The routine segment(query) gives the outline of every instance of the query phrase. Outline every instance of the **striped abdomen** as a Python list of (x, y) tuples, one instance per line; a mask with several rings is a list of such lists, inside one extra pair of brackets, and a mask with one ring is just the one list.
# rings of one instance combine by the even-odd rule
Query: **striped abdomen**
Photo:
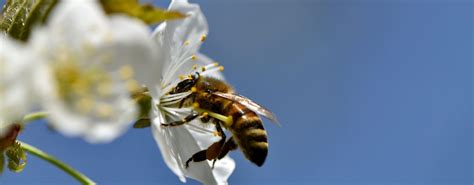
[(259, 166), (262, 166), (266, 158), (268, 151), (268, 147), (266, 131), (264, 129), (263, 124), (261, 120), (256, 113), (250, 110), (246, 107), (236, 102), (232, 102), (224, 108), (224, 115), (232, 115), (234, 123), (228, 128), (232, 133), (234, 139), (246, 157), (248, 159), (252, 162)]

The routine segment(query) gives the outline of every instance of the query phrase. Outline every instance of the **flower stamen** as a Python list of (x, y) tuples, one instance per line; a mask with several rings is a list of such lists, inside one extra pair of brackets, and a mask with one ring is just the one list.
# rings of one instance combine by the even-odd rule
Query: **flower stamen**
[(175, 65), (171, 65), (169, 68), (168, 72), (165, 74), (165, 76), (163, 80), (165, 86), (169, 84), (165, 82), (167, 82), (171, 79), (179, 68), (186, 63), (193, 60), (195, 60), (198, 58), (194, 55), (193, 55), (183, 60), (178, 62), (177, 61)]
[(125, 65), (123, 66), (119, 69), (119, 73), (122, 79), (127, 80), (127, 79), (131, 79), (133, 77), (134, 73), (134, 72), (133, 68), (129, 65)]
[(193, 103), (193, 108), (196, 112), (201, 113), (208, 113), (208, 115), (223, 122), (225, 122), (224, 123), (226, 127), (230, 127), (232, 125), (233, 121), (233, 120), (232, 116), (227, 116), (220, 114), (214, 112), (208, 111), (204, 109), (199, 108), (199, 105), (195, 106)]
[(97, 106), (97, 116), (106, 118), (111, 116), (113, 112), (113, 108), (109, 105), (104, 103), (102, 103)]
[(190, 43), (188, 40), (183, 43), (184, 46), (188, 46)]
[(204, 42), (206, 40), (207, 36), (206, 35), (202, 35), (200, 39), (201, 42)]

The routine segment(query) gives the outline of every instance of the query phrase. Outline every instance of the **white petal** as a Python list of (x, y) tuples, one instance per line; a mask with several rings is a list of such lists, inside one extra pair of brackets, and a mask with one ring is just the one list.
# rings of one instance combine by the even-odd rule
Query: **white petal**
[(236, 165), (234, 160), (228, 156), (225, 157), (217, 162), (216, 163), (214, 167), (213, 172), (217, 184), (228, 184), (228, 182), (227, 181), (230, 176), (235, 168), (235, 164)]
[[(50, 41), (71, 45), (76, 45), (78, 47), (83, 47), (77, 43), (87, 42), (93, 44), (99, 44), (102, 42), (107, 30), (107, 18), (96, 1), (90, 0), (84, 0), (80, 1), (74, 0), (68, 0), (66, 1), (61, 1), (51, 13), (48, 23), (49, 33), (56, 36), (56, 37)], [(73, 48), (78, 50), (79, 48)]]
[(22, 118), (27, 111), (32, 108), (32, 105), (35, 95), (31, 94), (32, 90), (32, 80), (31, 75), (33, 70), (33, 66), (27, 62), (33, 62), (28, 60), (33, 58), (30, 52), (26, 51), (27, 48), (6, 37), (0, 36), (0, 137), (3, 130), (14, 122), (22, 119)]
[(188, 16), (183, 19), (165, 22), (157, 27), (153, 35), (160, 45), (167, 47), (164, 49), (172, 49), (176, 50), (179, 48), (187, 41), (191, 43), (198, 43), (198, 47), (194, 48), (195, 53), (199, 48), (202, 36), (208, 34), (208, 25), (203, 13), (200, 8), (198, 4), (191, 4), (186, 0), (173, 0), (170, 5), (169, 10), (178, 11)]
[(151, 129), (152, 129), (152, 133), (157, 144), (160, 150), (162, 156), (164, 160), (167, 165), (172, 171), (172, 172), (176, 174), (182, 182), (186, 182), (186, 177), (185, 179), (184, 173), (181, 169), (180, 164), (178, 164), (177, 157), (172, 151), (172, 150), (169, 146), (169, 140), (167, 137), (167, 133), (160, 124), (165, 121), (164, 120), (164, 119), (160, 113), (153, 121)]
[[(215, 126), (210, 123), (203, 123), (199, 121), (193, 121), (182, 126), (186, 127), (193, 136), (194, 138), (196, 143), (198, 144), (200, 148), (205, 149), (212, 144), (220, 140), (220, 137), (218, 137), (214, 136), (214, 132), (216, 131)], [(193, 128), (195, 128), (195, 127), (204, 129), (210, 131), (208, 132), (201, 132)]]
[(171, 48), (171, 43), (172, 41), (165, 36), (165, 31), (167, 27), (167, 22), (165, 22), (161, 24), (153, 31), (152, 36), (153, 40), (155, 41), (157, 45), (157, 49), (154, 51), (158, 53), (158, 54), (160, 58), (155, 62), (157, 63), (161, 63), (163, 68), (159, 70), (160, 77), (162, 74), (162, 70), (165, 66), (169, 66), (172, 61), (171, 60), (171, 52), (170, 54)]
[[(160, 124), (167, 122), (160, 118), (154, 120), (152, 128), (154, 137), (157, 142), (164, 159), (169, 168), (183, 181), (184, 181), (183, 175), (197, 180), (205, 184), (226, 184), (228, 179), (235, 167), (234, 161), (228, 157), (226, 157), (221, 160), (217, 161), (214, 169), (211, 169), (211, 162), (208, 161), (204, 162), (191, 162), (189, 168), (184, 168), (185, 162), (195, 153), (207, 148), (211, 144), (219, 139), (208, 133), (197, 132), (191, 129), (188, 129), (188, 126), (168, 127), (161, 127)], [(190, 124), (202, 126), (202, 124), (198, 121), (192, 121)], [(182, 115), (177, 115), (178, 117)]]
[(112, 56), (118, 57), (111, 60), (114, 62), (109, 64), (109, 69), (117, 69), (124, 65), (129, 65), (136, 69), (135, 75), (135, 79), (149, 87), (159, 82), (160, 78), (160, 72), (162, 63), (158, 62), (160, 53), (156, 52), (157, 48), (156, 44), (150, 37), (151, 33), (148, 27), (140, 21), (123, 16), (113, 16), (110, 21), (109, 36), (110, 42), (103, 42), (101, 47), (97, 49), (97, 53), (108, 53)]
[(173, 79), (182, 74), (177, 73), (173, 70), (170, 70), (170, 65), (174, 65), (184, 60), (188, 59), (198, 51), (202, 43), (201, 38), (208, 34), (208, 27), (207, 22), (198, 4), (190, 4), (185, 0), (174, 0), (171, 4), (169, 10), (179, 11), (188, 16), (184, 19), (172, 21), (168, 21), (158, 26), (154, 31), (153, 36), (159, 47), (158, 51), (162, 52), (161, 59), (157, 62), (163, 63), (161, 76), (165, 78), (163, 83), (168, 83), (170, 79)]
[[(175, 21), (169, 21), (167, 28), (167, 34), (173, 34), (174, 43), (178, 44), (182, 44), (186, 41), (192, 42), (196, 41), (200, 41), (201, 37), (208, 34), (208, 25), (204, 15), (201, 10), (198, 4), (191, 4), (186, 0), (173, 0), (170, 5), (169, 10), (178, 11), (188, 16), (184, 19)], [(197, 47), (196, 51), (199, 49)]]

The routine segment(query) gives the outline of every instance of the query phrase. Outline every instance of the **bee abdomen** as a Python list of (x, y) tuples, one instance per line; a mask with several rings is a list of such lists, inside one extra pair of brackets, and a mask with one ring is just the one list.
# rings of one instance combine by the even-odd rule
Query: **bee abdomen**
[(262, 166), (265, 161), (268, 151), (267, 135), (265, 130), (264, 130), (262, 121), (260, 119), (254, 112), (243, 115), (236, 120), (233, 125), (234, 135), (238, 141), (239, 145), (247, 159), (259, 166)]

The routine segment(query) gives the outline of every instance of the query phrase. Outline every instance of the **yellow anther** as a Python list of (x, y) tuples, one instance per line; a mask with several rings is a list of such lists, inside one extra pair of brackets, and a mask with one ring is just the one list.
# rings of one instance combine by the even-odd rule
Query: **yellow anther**
[(125, 86), (126, 84), (126, 87), (130, 92), (134, 92), (138, 90), (139, 88), (138, 82), (134, 80), (127, 80)]
[(108, 117), (112, 116), (113, 110), (113, 109), (110, 105), (104, 104), (99, 104), (97, 108), (97, 115), (103, 117)]
[(191, 58), (193, 60), (197, 60), (197, 56), (196, 55), (192, 55)]
[(197, 88), (196, 87), (192, 87), (191, 90), (191, 92), (194, 92), (192, 93), (197, 92)]
[(219, 66), (219, 62), (218, 64), (217, 62), (213, 64), (215, 68), (216, 67)]
[[(85, 96), (89, 95), (90, 91), (89, 86), (90, 88), (90, 84), (88, 80), (86, 79), (71, 78), (70, 80), (76, 80), (69, 86), (65, 84), (59, 84), (66, 88), (71, 87), (71, 89), (64, 89), (65, 91), (69, 91), (77, 95), (81, 96)], [(67, 82), (62, 82), (65, 83), (69, 83)], [(65, 77), (63, 76), (62, 76), (63, 78)], [(60, 78), (62, 77), (57, 77)]]
[(207, 68), (203, 67), (201, 68), (202, 72), (206, 71), (206, 69)]
[(134, 72), (133, 68), (129, 65), (125, 65), (123, 66), (119, 69), (119, 73), (122, 78), (125, 79), (129, 79), (133, 77), (134, 73)]
[(206, 35), (202, 35), (200, 39), (201, 42), (204, 42), (206, 40), (207, 36)]
[(195, 102), (192, 104), (193, 108), (199, 108), (199, 103)]
[(185, 41), (184, 44), (186, 46), (187, 46), (191, 43), (189, 41)]
[(97, 91), (99, 94), (99, 95), (103, 96), (107, 96), (111, 94), (112, 90), (112, 88), (111, 83), (107, 82), (102, 82), (104, 83), (100, 83), (97, 87)]
[(221, 65), (219, 68), (220, 71), (223, 71), (224, 69), (223, 65), (222, 67)]
[(214, 131), (213, 134), (215, 136), (221, 136), (221, 133), (217, 131)]
[(198, 65), (196, 64), (191, 67), (195, 70), (196, 68), (197, 70)]
[(209, 115), (209, 113), (207, 112), (203, 112), (202, 115), (202, 117), (205, 117)]
[(180, 75), (179, 78), (180, 80), (184, 80), (185, 76), (184, 75)]
[(80, 100), (75, 103), (75, 106), (78, 111), (79, 109), (79, 112), (84, 113), (88, 113), (92, 110), (93, 104), (94, 104), (92, 100), (88, 98), (81, 98)]

